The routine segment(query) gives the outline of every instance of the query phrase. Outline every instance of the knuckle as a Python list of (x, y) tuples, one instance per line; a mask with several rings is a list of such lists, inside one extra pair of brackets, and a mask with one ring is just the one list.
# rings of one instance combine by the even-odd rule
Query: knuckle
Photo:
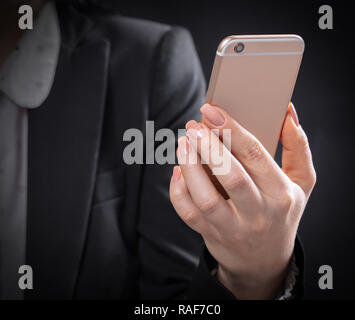
[(284, 212), (289, 212), (294, 202), (292, 193), (288, 191), (285, 191), (281, 197), (280, 196), (279, 202), (279, 206), (283, 213)]
[(211, 196), (200, 200), (198, 204), (198, 208), (202, 211), (206, 213), (213, 212), (217, 209), (219, 201), (218, 197), (216, 196)]
[(216, 228), (217, 227), (210, 223), (204, 224), (203, 237), (206, 244), (210, 244), (214, 246), (215, 246), (218, 244), (223, 243), (224, 239), (221, 234), (220, 230)]
[(251, 230), (253, 234), (258, 235), (264, 235), (268, 233), (270, 228), (270, 224), (266, 219), (262, 218), (258, 219), (255, 220), (251, 226)]
[(304, 190), (307, 196), (309, 196), (313, 189), (315, 185), (317, 180), (317, 176), (315, 171), (313, 167), (310, 172), (307, 176), (302, 183), (303, 190)]
[(245, 148), (244, 157), (245, 159), (253, 161), (258, 161), (262, 159), (263, 157), (263, 153), (262, 148), (259, 142), (254, 140), (255, 141), (250, 142), (248, 146)]
[(315, 185), (317, 181), (317, 175), (315, 170), (313, 169), (310, 175), (309, 176), (309, 182), (311, 186), (312, 190)]
[(247, 183), (247, 180), (239, 173), (231, 173), (226, 177), (224, 185), (227, 190), (233, 191), (240, 190), (246, 187)]
[(185, 222), (187, 224), (190, 226), (195, 226), (197, 223), (199, 219), (199, 217), (197, 213), (193, 211), (189, 211), (191, 212), (186, 212), (182, 218)]
[(170, 191), (170, 197), (172, 201), (176, 201), (180, 200), (183, 196), (183, 194), (180, 189), (175, 188), (171, 188)]
[(170, 188), (170, 198), (173, 203), (176, 202), (178, 202), (182, 200), (187, 196), (187, 191), (182, 188), (177, 187), (173, 188)]

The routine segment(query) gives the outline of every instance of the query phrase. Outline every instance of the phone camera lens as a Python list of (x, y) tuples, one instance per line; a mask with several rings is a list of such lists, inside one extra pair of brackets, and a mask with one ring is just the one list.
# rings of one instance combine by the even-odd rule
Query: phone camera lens
[(234, 51), (237, 53), (241, 53), (244, 49), (244, 47), (245, 47), (243, 43), (239, 43), (234, 47)]

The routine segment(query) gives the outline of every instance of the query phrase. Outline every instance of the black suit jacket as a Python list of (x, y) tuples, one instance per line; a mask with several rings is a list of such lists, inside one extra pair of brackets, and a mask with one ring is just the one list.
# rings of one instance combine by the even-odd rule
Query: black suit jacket
[(205, 82), (191, 37), (185, 29), (114, 15), (83, 15), (71, 8), (58, 6), (62, 38), (62, 42), (57, 70), (51, 93), (41, 107), (29, 111), (29, 149), (27, 263), (32, 266), (34, 274), (34, 289), (26, 292), (26, 298), (177, 298), (182, 297), (205, 298), (234, 298), (210, 273), (215, 262), (206, 251), (200, 256), (203, 247), (201, 237), (186, 226), (175, 213), (169, 199), (168, 189), (172, 170), (172, 165), (126, 165), (121, 154), (128, 143), (123, 141), (123, 133), (131, 127), (145, 132), (146, 120), (155, 120), (155, 129), (170, 128), (175, 131), (183, 127), (186, 121), (199, 118), (199, 108), (204, 102)]

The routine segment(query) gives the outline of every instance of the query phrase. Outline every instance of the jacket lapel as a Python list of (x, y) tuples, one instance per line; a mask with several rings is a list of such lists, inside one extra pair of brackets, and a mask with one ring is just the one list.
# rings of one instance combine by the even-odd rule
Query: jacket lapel
[[(58, 10), (61, 23), (62, 43), (56, 75), (50, 95), (41, 107), (29, 112), (28, 197), (27, 228), (27, 263), (33, 267), (34, 289), (28, 294), (27, 298), (72, 298), (78, 273), (85, 240), (95, 180), (106, 91), (109, 54), (109, 41), (99, 39), (95, 40), (91, 32), (89, 41), (84, 36), (90, 28), (90, 21), (74, 12), (63, 12)], [(68, 25), (62, 22), (68, 20)]]

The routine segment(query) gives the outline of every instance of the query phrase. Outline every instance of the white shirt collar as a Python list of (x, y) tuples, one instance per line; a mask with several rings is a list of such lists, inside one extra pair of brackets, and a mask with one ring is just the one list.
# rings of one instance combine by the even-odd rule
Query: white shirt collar
[(52, 86), (57, 65), (61, 41), (60, 36), (60, 29), (55, 4), (52, 2), (48, 2), (43, 7), (34, 21), (33, 29), (26, 31), (20, 39), (18, 45), (18, 49), (13, 52), (4, 63), (0, 71), (0, 90), (2, 91), (17, 105), (24, 108), (35, 108), (41, 105), (48, 96)]

